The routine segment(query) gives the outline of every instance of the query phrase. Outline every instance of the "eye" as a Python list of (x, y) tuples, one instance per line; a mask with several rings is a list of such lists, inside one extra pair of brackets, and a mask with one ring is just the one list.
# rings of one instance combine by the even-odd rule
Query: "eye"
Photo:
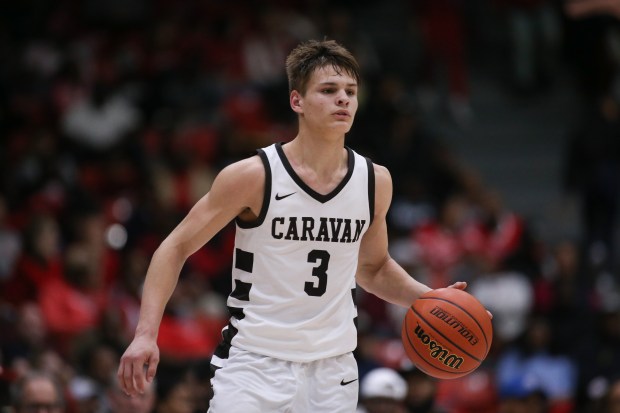
[(355, 96), (356, 94), (356, 90), (351, 89), (346, 91), (347, 95), (351, 96)]
[(323, 93), (328, 94), (334, 93), (334, 89), (332, 88), (326, 88), (322, 90)]

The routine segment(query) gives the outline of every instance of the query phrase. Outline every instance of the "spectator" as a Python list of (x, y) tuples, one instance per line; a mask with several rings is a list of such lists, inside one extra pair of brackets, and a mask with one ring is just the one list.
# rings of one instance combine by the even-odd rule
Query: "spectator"
[(592, 316), (591, 311), (596, 305), (597, 296), (593, 294), (592, 288), (584, 284), (586, 277), (583, 273), (582, 257), (577, 242), (569, 239), (563, 239), (550, 246), (550, 252), (542, 267), (542, 275), (534, 280), (534, 312), (548, 318), (552, 331), (552, 335), (560, 350), (567, 354), (571, 354), (578, 345), (574, 338), (574, 329), (576, 324), (588, 325)]
[(63, 121), (63, 129), (67, 136), (74, 140), (80, 150), (91, 158), (96, 159), (98, 153), (103, 154), (119, 146), (128, 135), (138, 127), (141, 115), (133, 103), (112, 86), (99, 80), (94, 86), (90, 95), (83, 99), (77, 100), (67, 109)]
[(396, 371), (392, 369), (384, 367), (379, 367), (368, 372), (362, 379), (360, 385), (360, 403), (363, 408), (362, 412), (369, 413), (407, 413), (404, 402), (407, 392), (407, 384), (404, 378)]
[(70, 245), (65, 251), (64, 274), (63, 278), (54, 280), (43, 287), (39, 298), (39, 302), (51, 335), (61, 353), (67, 355), (74, 339), (88, 331), (92, 331), (96, 329), (107, 303), (107, 293), (99, 272), (95, 267), (91, 250), (85, 245), (82, 243)]
[(407, 383), (408, 388), (405, 402), (408, 413), (440, 413), (444, 411), (436, 404), (438, 380), (432, 377), (415, 367), (412, 367), (403, 373), (405, 379)]
[(71, 407), (69, 411), (76, 413), (101, 413), (101, 397), (99, 388), (93, 379), (88, 378), (90, 377), (74, 376), (69, 382), (67, 386), (67, 404)]
[[(515, 377), (508, 382), (503, 383), (500, 387), (499, 392), (500, 401), (499, 399), (498, 413), (548, 413), (552, 411), (549, 408), (548, 398), (546, 394), (535, 376), (530, 376), (524, 375)], [(572, 410), (565, 410), (566, 413)]]
[(85, 348), (75, 357), (76, 361), (74, 363), (82, 375), (90, 380), (100, 389), (108, 388), (112, 384), (110, 381), (113, 377), (117, 368), (117, 362), (119, 355), (119, 351), (113, 348), (102, 340), (96, 337), (89, 343), (85, 344)]
[(514, 271), (484, 273), (477, 276), (470, 284), (469, 290), (471, 294), (478, 298), (493, 314), (494, 333), (492, 351), (498, 350), (502, 351), (503, 344), (510, 344), (520, 336), (526, 328), (528, 318), (532, 311), (534, 302), (532, 285), (530, 281), (524, 274)]
[(453, 194), (443, 203), (437, 217), (430, 219), (413, 229), (412, 234), (413, 241), (419, 250), (422, 265), (429, 270), (430, 278), (428, 285), (434, 288), (454, 280), (464, 278), (460, 272), (466, 263), (473, 245), (466, 237), (467, 233), (465, 231), (468, 227), (472, 209), (469, 200), (462, 194)]
[(193, 379), (189, 369), (182, 364), (169, 364), (163, 367), (158, 377), (156, 389), (157, 395), (157, 401), (155, 409), (155, 413), (193, 413), (196, 402), (196, 395), (194, 394), (191, 380)]
[(46, 213), (32, 215), (22, 234), (24, 247), (17, 261), (15, 270), (2, 289), (2, 295), (7, 301), (16, 305), (28, 301), (34, 301), (38, 299), (40, 290), (46, 287), (48, 283), (58, 280), (62, 278), (61, 235), (59, 226), (55, 217)]
[(480, 266), (481, 270), (490, 271), (513, 270), (521, 272), (529, 277), (536, 275), (539, 271), (539, 259), (536, 252), (532, 234), (525, 219), (506, 205), (500, 193), (496, 191), (480, 187), (474, 194), (478, 216), (470, 221), (470, 225), (465, 230), (465, 242), (470, 245), (470, 249), (477, 259), (485, 261)]
[(48, 374), (40, 372), (31, 372), (22, 377), (15, 382), (11, 390), (12, 404), (15, 413), (28, 413), (44, 411), (51, 413), (58, 413), (67, 412), (64, 399), (64, 391), (61, 386), (54, 377)]
[(3, 331), (2, 337), (0, 341), (2, 351), (7, 372), (18, 375), (23, 371), (29, 369), (32, 362), (48, 348), (48, 338), (47, 329), (41, 311), (38, 305), (32, 302), (28, 302), (20, 305), (16, 310), (14, 325), (10, 327), (15, 332)]
[(70, 215), (65, 223), (69, 230), (68, 241), (71, 244), (80, 245), (88, 251), (91, 266), (97, 277), (101, 278), (102, 287), (109, 288), (116, 280), (120, 271), (120, 262), (118, 251), (114, 250), (107, 241), (106, 233), (109, 223), (108, 217), (100, 204), (94, 200), (84, 200), (84, 202), (76, 201), (72, 207), (67, 209), (67, 215)]
[(185, 278), (181, 277), (175, 290), (172, 295), (163, 315), (157, 341), (162, 359), (167, 359), (175, 361), (185, 361), (189, 359), (200, 360), (208, 359), (213, 353), (221, 338), (221, 330), (228, 323), (223, 317), (218, 320), (212, 321), (205, 317), (197, 306), (196, 298), (193, 293), (194, 283)]
[[(507, 349), (497, 360), (496, 376), (500, 390), (516, 382), (520, 384), (536, 383), (539, 389), (547, 398), (552, 412), (570, 412), (575, 407), (577, 384), (577, 366), (570, 358), (563, 354), (557, 354), (552, 342), (553, 338), (550, 334), (551, 330), (548, 320), (543, 318), (532, 318), (525, 332), (515, 345)], [(527, 383), (521, 382), (526, 379)]]

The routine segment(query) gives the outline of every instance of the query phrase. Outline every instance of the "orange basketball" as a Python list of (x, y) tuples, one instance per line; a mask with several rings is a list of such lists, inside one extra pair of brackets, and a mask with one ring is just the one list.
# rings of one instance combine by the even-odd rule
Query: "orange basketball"
[(418, 298), (408, 310), (404, 319), (402, 329), (402, 341), (407, 355), (418, 368), (431, 376), (441, 379), (452, 379), (464, 376), (475, 370), (482, 362), (488, 354), (492, 341), (493, 330), (490, 316), (482, 304), (474, 297), (465, 291), (453, 288), (442, 288), (429, 291)]

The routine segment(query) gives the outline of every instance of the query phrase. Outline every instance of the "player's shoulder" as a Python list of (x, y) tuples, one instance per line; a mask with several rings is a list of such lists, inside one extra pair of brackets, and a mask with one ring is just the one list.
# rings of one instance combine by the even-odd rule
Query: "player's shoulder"
[(375, 211), (380, 215), (384, 215), (387, 211), (390, 205), (392, 196), (392, 178), (388, 168), (382, 165), (372, 162), (372, 167), (374, 172), (375, 204)]
[(218, 177), (219, 181), (224, 181), (230, 183), (251, 185), (255, 185), (265, 179), (265, 166), (259, 155), (255, 155), (234, 162), (228, 165), (221, 170)]
[(251, 176), (258, 173), (264, 173), (264, 166), (263, 162), (258, 154), (234, 162), (230, 164), (223, 168), (221, 172), (223, 173), (239, 175), (246, 175)]
[(377, 185), (381, 185), (390, 184), (392, 181), (391, 175), (388, 168), (382, 165), (376, 163), (371, 160), (371, 165), (372, 165), (376, 183)]

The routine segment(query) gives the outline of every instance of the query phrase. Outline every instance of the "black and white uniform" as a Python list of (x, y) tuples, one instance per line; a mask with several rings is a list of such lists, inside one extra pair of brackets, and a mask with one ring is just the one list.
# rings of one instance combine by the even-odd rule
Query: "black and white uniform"
[[(358, 377), (351, 352), (357, 344), (355, 293), (355, 276), (361, 239), (371, 223), (374, 212), (374, 173), (371, 161), (348, 148), (348, 172), (338, 186), (328, 194), (319, 194), (305, 184), (292, 168), (280, 143), (258, 150), (266, 171), (264, 200), (259, 217), (253, 222), (237, 221), (231, 294), (227, 302), (231, 317), (230, 322), (223, 332), (223, 340), (216, 350), (211, 363), (215, 367), (213, 411), (218, 411), (218, 382), (226, 373), (233, 358), (231, 354), (248, 353), (261, 359), (274, 359), (276, 363), (306, 367), (318, 361), (345, 359), (342, 376), (326, 378), (326, 386), (333, 381), (336, 390), (357, 391), (357, 384), (346, 386), (347, 382)], [(344, 402), (335, 397), (333, 405), (323, 407), (294, 404), (299, 410), (290, 410), (291, 406), (284, 403), (281, 410), (275, 406), (244, 406), (253, 411), (305, 411), (342, 411), (335, 404)], [(242, 396), (228, 394), (236, 381), (231, 377), (230, 386), (222, 385), (221, 394), (239, 400)], [(354, 407), (358, 399), (356, 394), (348, 408)], [(276, 391), (282, 392), (282, 384), (277, 384)]]

